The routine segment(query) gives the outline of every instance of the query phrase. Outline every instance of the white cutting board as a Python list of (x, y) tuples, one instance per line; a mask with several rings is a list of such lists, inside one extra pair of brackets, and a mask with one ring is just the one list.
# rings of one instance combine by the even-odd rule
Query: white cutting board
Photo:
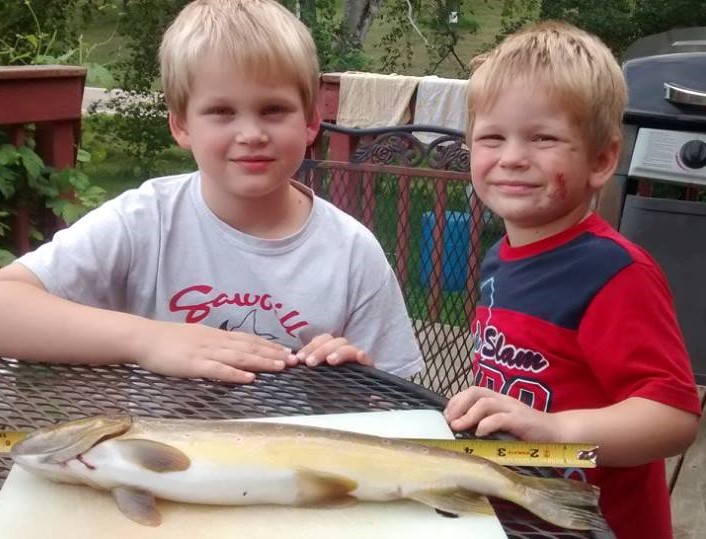
[[(374, 503), (363, 503), (343, 508), (310, 509), (273, 506), (227, 507), (181, 504), (159, 500), (158, 506), (163, 516), (162, 525), (154, 528), (138, 525), (121, 514), (109, 493), (84, 486), (62, 485), (38, 478), (14, 465), (0, 493), (0, 530), (3, 536), (15, 539), (101, 539), (105, 538), (156, 539), (282, 539), (380, 538), (431, 539), (435, 537), (471, 537), (475, 539), (507, 538), (489, 504), (488, 514), (469, 515), (456, 518), (443, 517), (427, 506), (411, 501)], [(430, 410), (414, 410), (271, 418), (264, 420), (325, 427), (391, 437), (428, 438), (453, 438), (441, 413)]]

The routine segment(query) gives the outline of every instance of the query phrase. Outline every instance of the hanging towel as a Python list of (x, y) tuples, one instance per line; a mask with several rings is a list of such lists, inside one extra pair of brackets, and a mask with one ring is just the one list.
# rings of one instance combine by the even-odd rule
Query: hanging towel
[[(467, 90), (468, 80), (441, 78), (437, 76), (426, 76), (421, 79), (418, 88), (413, 123), (437, 126), (465, 131), (467, 123)], [(422, 142), (429, 143), (440, 135), (429, 133), (414, 133)]]
[(421, 77), (354, 72), (341, 73), (340, 84), (337, 124), (342, 126), (362, 128), (383, 127), (406, 124), (412, 119), (410, 103)]

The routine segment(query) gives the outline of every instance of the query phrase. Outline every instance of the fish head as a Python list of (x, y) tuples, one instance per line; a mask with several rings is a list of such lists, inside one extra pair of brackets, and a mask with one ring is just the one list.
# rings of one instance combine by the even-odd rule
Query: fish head
[(119, 436), (127, 431), (132, 424), (132, 419), (126, 415), (92, 417), (64, 422), (57, 425), (38, 429), (31, 433), (24, 439), (12, 447), (11, 454), (13, 461), (29, 472), (58, 481), (77, 483), (78, 479), (67, 465), (69, 461), (78, 458), (84, 453), (105, 440)]

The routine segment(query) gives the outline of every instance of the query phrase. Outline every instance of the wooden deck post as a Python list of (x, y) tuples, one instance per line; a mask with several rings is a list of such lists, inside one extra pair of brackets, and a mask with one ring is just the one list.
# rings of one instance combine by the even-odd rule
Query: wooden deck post
[[(12, 143), (18, 146), (24, 143), (26, 135), (23, 127), (27, 124), (36, 124), (37, 153), (41, 156), (45, 164), (58, 168), (74, 166), (80, 137), (81, 107), (86, 71), (84, 67), (64, 66), (0, 66), (0, 126), (8, 128)], [(18, 206), (13, 231), (15, 247), (19, 255), (30, 250), (29, 235), (29, 208)], [(62, 225), (51, 216), (52, 229)]]

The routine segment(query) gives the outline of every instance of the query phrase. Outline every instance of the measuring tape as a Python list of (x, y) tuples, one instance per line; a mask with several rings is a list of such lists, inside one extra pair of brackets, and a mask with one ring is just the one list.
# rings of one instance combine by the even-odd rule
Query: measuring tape
[(573, 443), (531, 442), (515, 440), (461, 439), (421, 439), (409, 440), (425, 445), (482, 457), (502, 465), (513, 466), (525, 466), (571, 468), (596, 468), (598, 446), (589, 444)]
[[(591, 468), (596, 467), (596, 462), (598, 447), (590, 444), (566, 443), (531, 442), (512, 440), (446, 439), (406, 439), (407, 441), (423, 445), (482, 457), (502, 465), (513, 466), (525, 466), (571, 468)], [(9, 454), (12, 447), (26, 436), (26, 432), (16, 431), (0, 431), (0, 454)]]

